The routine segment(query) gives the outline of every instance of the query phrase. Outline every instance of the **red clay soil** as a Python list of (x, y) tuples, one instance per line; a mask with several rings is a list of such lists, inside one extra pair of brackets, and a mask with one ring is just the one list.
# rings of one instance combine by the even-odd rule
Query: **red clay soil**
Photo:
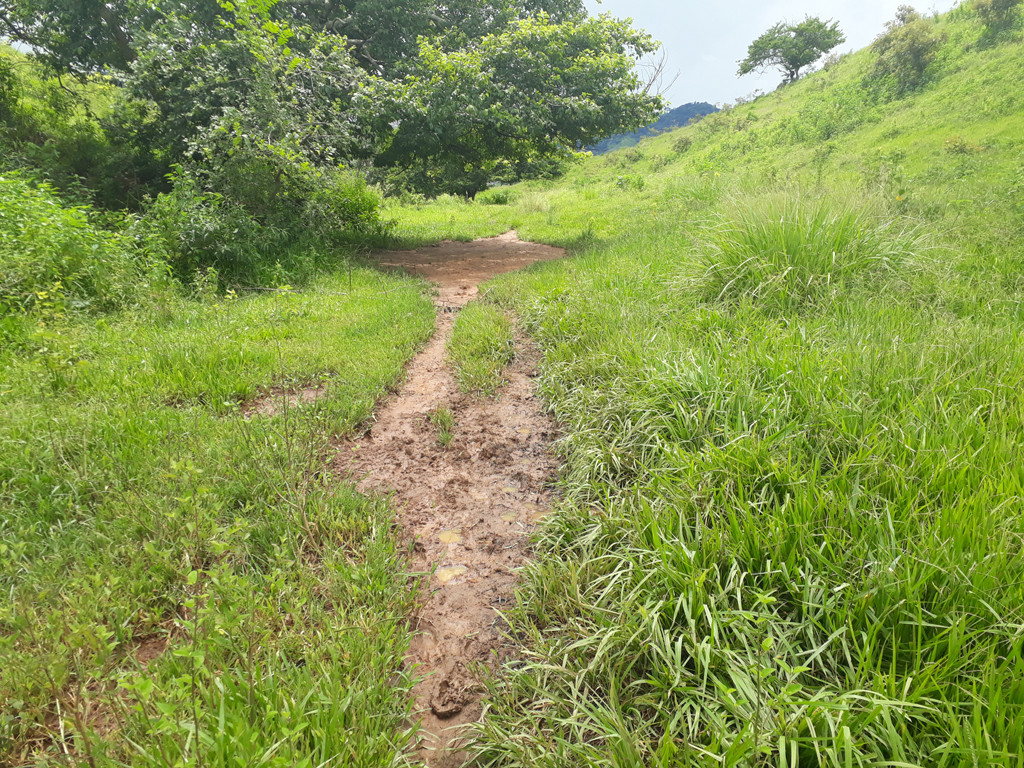
[[(517, 357), (504, 373), (507, 382), (495, 399), (462, 394), (445, 362), (445, 350), (456, 312), (476, 296), (478, 285), (492, 276), (565, 255), (562, 249), (522, 242), (514, 232), (469, 243), (446, 242), (417, 250), (380, 254), (379, 263), (426, 277), (438, 285), (436, 334), (410, 365), (400, 392), (380, 407), (373, 426), (365, 436), (340, 446), (336, 469), (353, 476), (362, 491), (390, 493), (403, 534), (414, 542), (411, 572), (424, 574), (414, 636), (406, 662), (423, 680), (414, 688), (415, 706), (422, 728), (416, 754), (431, 768), (463, 765), (463, 726), (478, 719), (482, 710), (479, 670), (500, 664), (508, 657), (501, 621), (495, 610), (512, 601), (517, 569), (527, 561), (529, 532), (552, 503), (551, 482), (558, 466), (549, 449), (554, 429), (535, 394), (532, 380), (537, 354), (524, 340), (517, 340)], [(455, 418), (454, 439), (445, 449), (427, 415), (438, 408), (450, 408)]]

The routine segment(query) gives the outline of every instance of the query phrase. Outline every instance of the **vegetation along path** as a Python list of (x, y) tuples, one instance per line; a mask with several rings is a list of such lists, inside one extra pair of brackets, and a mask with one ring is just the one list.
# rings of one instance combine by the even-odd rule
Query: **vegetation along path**
[(520, 241), (515, 232), (467, 243), (446, 242), (420, 250), (381, 254), (381, 265), (406, 269), (438, 284), (436, 334), (410, 365), (403, 388), (378, 411), (373, 428), (361, 439), (342, 445), (337, 468), (351, 473), (364, 491), (391, 492), (403, 532), (414, 542), (412, 572), (427, 574), (407, 661), (423, 676), (414, 690), (415, 708), (422, 722), (419, 755), (428, 766), (459, 765), (463, 760), (459, 726), (477, 720), (482, 708), (475, 668), (503, 661), (502, 632), (495, 609), (511, 600), (516, 568), (524, 562), (528, 532), (549, 504), (548, 484), (557, 466), (548, 448), (553, 427), (541, 410), (531, 382), (536, 357), (523, 342), (505, 376), (506, 383), (493, 399), (463, 392), (444, 359), (457, 312), (476, 297), (479, 284), (494, 275), (565, 255), (561, 249)]

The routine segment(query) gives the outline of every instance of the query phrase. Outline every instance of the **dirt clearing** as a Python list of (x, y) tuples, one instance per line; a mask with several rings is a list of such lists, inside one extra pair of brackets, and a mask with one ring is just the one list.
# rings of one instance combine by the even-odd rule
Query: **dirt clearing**
[[(408, 661), (424, 678), (414, 691), (422, 728), (418, 756), (431, 768), (462, 765), (460, 726), (478, 719), (482, 708), (477, 666), (502, 664), (506, 656), (497, 609), (512, 600), (516, 569), (526, 561), (529, 531), (551, 505), (550, 483), (558, 466), (549, 449), (554, 427), (542, 411), (532, 383), (537, 353), (524, 339), (517, 339), (516, 358), (504, 374), (508, 382), (493, 399), (463, 395), (445, 364), (445, 349), (457, 310), (476, 297), (478, 285), (492, 276), (565, 255), (560, 249), (520, 241), (514, 232), (468, 243), (443, 242), (437, 246), (379, 255), (380, 265), (406, 269), (438, 284), (437, 333), (410, 365), (401, 391), (382, 405), (371, 430), (363, 438), (341, 445), (336, 467), (356, 479), (361, 490), (393, 493), (393, 504), (404, 535), (415, 542), (411, 571), (432, 575), (425, 579)], [(428, 417), (438, 409), (450, 409), (454, 417), (454, 437), (445, 449)]]

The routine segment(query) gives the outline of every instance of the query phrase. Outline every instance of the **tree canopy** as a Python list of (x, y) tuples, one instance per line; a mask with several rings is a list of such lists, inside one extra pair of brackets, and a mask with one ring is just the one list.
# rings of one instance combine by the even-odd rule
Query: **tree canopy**
[(753, 41), (748, 48), (747, 57), (739, 62), (738, 74), (743, 75), (772, 68), (780, 69), (784, 76), (784, 84), (795, 82), (799, 77), (802, 70), (845, 41), (845, 35), (838, 29), (838, 22), (808, 16), (796, 25), (780, 21)]
[(367, 96), (388, 105), (378, 118), (390, 121), (377, 127), (385, 148), (375, 159), (377, 167), (401, 170), (416, 188), (429, 192), (476, 193), (497, 168), (569, 155), (627, 125), (636, 126), (650, 122), (654, 100), (642, 89), (633, 67), (634, 59), (657, 48), (650, 36), (633, 30), (628, 23), (603, 17), (557, 23), (545, 14), (520, 20), (466, 48), (448, 52), (436, 43), (422, 42), (417, 71), (398, 82), (377, 79)]
[(580, 0), (411, 0), (119, 0), (0, 0), (0, 34), (29, 44), (54, 71), (82, 76), (104, 71), (125, 88), (117, 125), (139, 151), (160, 158), (168, 169), (194, 155), (197, 147), (208, 154), (211, 131), (237, 130), (246, 136), (288, 136), (308, 161), (367, 166), (374, 175), (426, 193), (451, 192), (474, 195), (497, 170), (568, 158), (587, 143), (649, 122), (660, 110), (660, 99), (644, 90), (633, 65), (657, 46), (649, 36), (608, 15), (588, 18)]

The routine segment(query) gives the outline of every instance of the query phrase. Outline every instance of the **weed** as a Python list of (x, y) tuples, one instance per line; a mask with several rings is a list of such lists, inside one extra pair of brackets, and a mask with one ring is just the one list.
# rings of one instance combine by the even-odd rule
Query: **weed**
[(439, 405), (428, 413), (428, 420), (436, 429), (440, 445), (446, 448), (450, 445), (454, 437), (454, 433), (456, 424), (453, 411), (450, 408)]
[(514, 200), (514, 194), (510, 188), (506, 187), (496, 187), (482, 191), (476, 197), (476, 201), (483, 204), (490, 205), (507, 205)]
[(978, 146), (970, 143), (962, 136), (955, 136), (946, 139), (944, 143), (944, 149), (946, 153), (953, 155), (969, 155), (978, 152), (983, 151), (983, 147)]
[(644, 177), (640, 175), (618, 175), (615, 180), (615, 184), (619, 189), (641, 191), (646, 187), (646, 181)]

